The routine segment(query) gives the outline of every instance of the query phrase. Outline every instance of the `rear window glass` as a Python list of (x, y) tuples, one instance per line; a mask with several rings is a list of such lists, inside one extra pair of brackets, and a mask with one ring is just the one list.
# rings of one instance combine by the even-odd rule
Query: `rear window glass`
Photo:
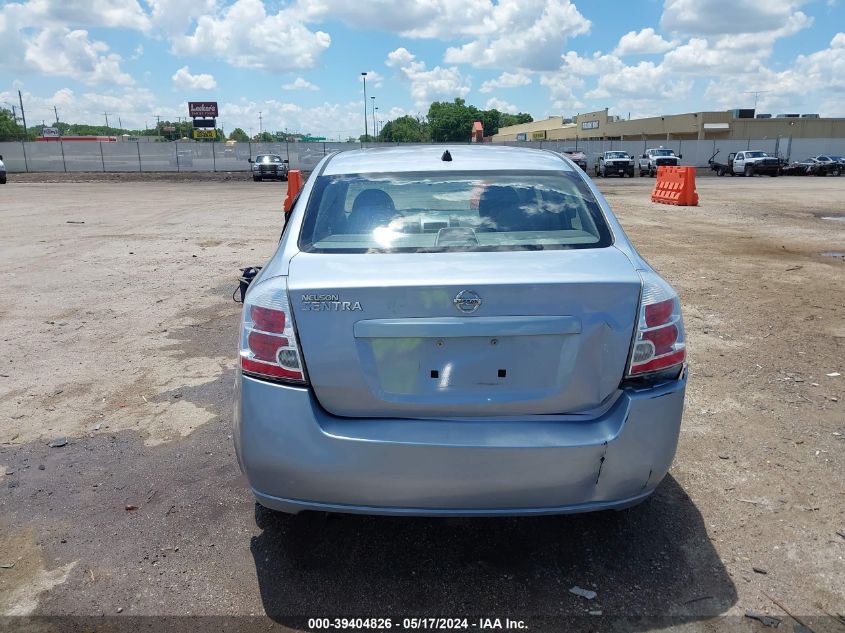
[(426, 252), (599, 248), (612, 245), (612, 237), (596, 198), (580, 177), (570, 171), (508, 172), (361, 174), (318, 177), (308, 202), (299, 247), (306, 252)]

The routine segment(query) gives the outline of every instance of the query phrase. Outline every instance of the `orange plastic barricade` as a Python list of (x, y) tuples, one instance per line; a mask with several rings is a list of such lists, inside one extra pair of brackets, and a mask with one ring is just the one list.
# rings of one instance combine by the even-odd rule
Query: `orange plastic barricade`
[(302, 178), (300, 170), (291, 170), (288, 174), (287, 192), (285, 200), (284, 199), (283, 209), (286, 214), (290, 213), (294, 200), (303, 186)]
[(698, 202), (698, 196), (695, 186), (695, 167), (688, 167), (660, 166), (657, 170), (657, 179), (650, 198), (653, 202), (683, 206), (696, 206)]

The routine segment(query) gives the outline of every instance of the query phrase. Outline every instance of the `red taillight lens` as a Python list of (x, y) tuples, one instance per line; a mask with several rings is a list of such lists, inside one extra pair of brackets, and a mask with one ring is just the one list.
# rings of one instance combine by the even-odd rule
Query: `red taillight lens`
[(240, 352), (240, 362), (242, 371), (250, 376), (299, 383), (306, 383), (298, 348), (297, 341), (287, 295), (286, 278), (278, 277), (261, 282), (251, 289), (245, 301), (242, 325)]
[(685, 336), (679, 298), (671, 286), (654, 272), (641, 272), (643, 282), (641, 308), (637, 330), (632, 353), (628, 376), (635, 376), (663, 370), (683, 364), (686, 358)]
[(254, 322), (256, 329), (266, 332), (283, 333), (285, 326), (285, 313), (281, 311), (259, 306), (252, 305), (250, 309), (252, 320)]

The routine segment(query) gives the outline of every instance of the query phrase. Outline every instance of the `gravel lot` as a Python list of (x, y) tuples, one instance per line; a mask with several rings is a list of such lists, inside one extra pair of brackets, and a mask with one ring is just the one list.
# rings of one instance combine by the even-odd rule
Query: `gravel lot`
[[(533, 628), (764, 630), (743, 615), (747, 609), (783, 618), (780, 630), (794, 630), (790, 612), (815, 632), (844, 630), (831, 615), (845, 610), (845, 178), (700, 178), (698, 208), (677, 208), (649, 202), (650, 179), (603, 180), (599, 183), (637, 247), (682, 294), (689, 342), (691, 373), (679, 450), (671, 472), (651, 501), (626, 512), (550, 518), (447, 520), (344, 516), (275, 517), (256, 507), (235, 464), (229, 428), (239, 306), (230, 300), (239, 267), (266, 262), (278, 240), (284, 184), (243, 181), (31, 182), (0, 186), (0, 327), (0, 615), (105, 616), (114, 627), (134, 616), (253, 615), (254, 619), (214, 620), (215, 625), (305, 628), (305, 617), (417, 615), (526, 618)], [(592, 601), (569, 593), (573, 584), (598, 592)], [(7, 627), (32, 621), (0, 619)]]

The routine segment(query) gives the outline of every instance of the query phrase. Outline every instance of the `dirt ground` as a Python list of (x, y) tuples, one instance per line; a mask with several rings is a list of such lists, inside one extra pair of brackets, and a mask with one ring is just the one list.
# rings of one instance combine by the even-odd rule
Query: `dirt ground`
[[(92, 616), (98, 622), (170, 625), (190, 620), (131, 619), (135, 616), (254, 616), (250, 619), (210, 620), (205, 630), (235, 626), (308, 628), (306, 617), (470, 616), (472, 629), (479, 617), (528, 618), (531, 629), (645, 630), (770, 630), (744, 616), (747, 610), (782, 618), (781, 630), (843, 631), (834, 615), (845, 612), (845, 178), (699, 178), (700, 207), (678, 208), (649, 202), (650, 179), (601, 180), (600, 186), (639, 250), (679, 290), (684, 305), (691, 371), (679, 449), (671, 472), (651, 500), (626, 512), (525, 519), (423, 519), (341, 516), (284, 518), (257, 509), (235, 462), (231, 439), (231, 403), (239, 306), (231, 300), (239, 267), (266, 262), (278, 240), (284, 184), (244, 181), (132, 181), (8, 183), (0, 193), (0, 467), (0, 616)], [(41, 623), (48, 630), (58, 621), (0, 618), (0, 627)], [(575, 585), (598, 592), (592, 601), (568, 592)]]

